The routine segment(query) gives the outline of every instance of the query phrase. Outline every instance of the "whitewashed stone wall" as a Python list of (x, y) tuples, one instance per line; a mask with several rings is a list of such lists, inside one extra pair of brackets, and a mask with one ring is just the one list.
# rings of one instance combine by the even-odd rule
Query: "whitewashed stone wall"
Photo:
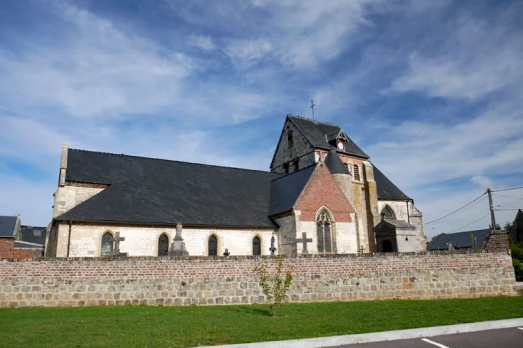
[[(380, 214), (387, 204), (393, 211), (397, 220), (408, 222), (417, 228), (413, 231), (406, 232), (404, 237), (400, 238), (397, 238), (398, 246), (398, 250), (402, 252), (420, 251), (426, 249), (426, 238), (423, 229), (422, 214), (411, 202), (387, 200), (378, 200), (378, 207)], [(408, 241), (404, 238), (408, 237)]]
[[(120, 243), (120, 251), (129, 253), (129, 256), (158, 256), (158, 238), (165, 233), (169, 238), (170, 244), (176, 233), (175, 227), (129, 226), (71, 225), (71, 231), (69, 257), (96, 257), (100, 256), (102, 236), (107, 232), (119, 232), (121, 237), (126, 239)], [(214, 234), (218, 240), (218, 255), (222, 255), (226, 247), (232, 255), (253, 255), (252, 242), (254, 237), (258, 236), (261, 241), (262, 255), (270, 255), (271, 237), (275, 234), (275, 230), (267, 229), (225, 229), (221, 228), (215, 229), (184, 228), (182, 234), (189, 256), (208, 256), (208, 238)], [(67, 257), (67, 242), (69, 238), (69, 225), (61, 224), (58, 229), (58, 245), (56, 257)]]
[[(358, 252), (357, 242), (356, 227), (355, 223), (339, 222), (334, 222), (334, 229), (336, 244), (336, 253), (341, 254), (354, 254)], [(299, 221), (299, 228), (296, 234), (296, 238), (302, 238), (302, 233), (307, 232), (307, 237), (313, 240), (307, 244), (308, 253), (313, 254), (318, 254), (318, 243), (316, 223), (311, 221)], [(297, 254), (303, 254), (303, 243), (297, 243)], [(355, 214), (351, 214), (351, 218), (354, 218)]]
[(59, 186), (55, 194), (53, 210), (53, 218), (61, 215), (102, 191), (104, 188), (81, 187), (75, 186)]

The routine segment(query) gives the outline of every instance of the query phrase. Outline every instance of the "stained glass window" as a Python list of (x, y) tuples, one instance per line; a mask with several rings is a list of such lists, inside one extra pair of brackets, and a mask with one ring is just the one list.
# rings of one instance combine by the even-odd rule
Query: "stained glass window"
[(318, 253), (331, 253), (333, 249), (332, 244), (332, 239), (331, 220), (329, 215), (326, 210), (322, 210), (318, 216), (317, 221), (317, 233), (318, 249)]

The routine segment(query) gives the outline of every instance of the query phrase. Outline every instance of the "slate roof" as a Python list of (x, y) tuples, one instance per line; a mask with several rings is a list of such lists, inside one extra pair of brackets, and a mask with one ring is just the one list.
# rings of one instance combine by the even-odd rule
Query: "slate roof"
[[(342, 131), (340, 127), (336, 125), (322, 122), (298, 116), (288, 115), (288, 117), (298, 129), (307, 139), (313, 147), (317, 147), (325, 149), (330, 149), (334, 147), (329, 142), (333, 137)], [(347, 141), (345, 144), (344, 152), (350, 154), (368, 159), (370, 157), (362, 151), (351, 139), (347, 137)]]
[(331, 149), (329, 153), (326, 157), (325, 159), (325, 163), (329, 170), (332, 174), (350, 174), (349, 171), (337, 154), (336, 150), (332, 149)]
[(16, 225), (17, 217), (18, 216), (0, 216), (0, 237), (14, 237), (14, 230)]
[(391, 219), (385, 219), (380, 221), (380, 223), (374, 227), (374, 230), (380, 230), (386, 226), (383, 225), (388, 225), (393, 227), (397, 229), (407, 229), (414, 230), (416, 227), (404, 221), (397, 220)]
[(406, 195), (395, 185), (374, 165), (374, 178), (376, 182), (378, 199), (404, 200), (411, 200), (411, 198)]
[(46, 228), (44, 227), (37, 227), (22, 225), (21, 228), (21, 241), (27, 242), (30, 243), (34, 243), (43, 245), (45, 244), (46, 234)]
[(14, 247), (17, 248), (25, 248), (36, 249), (40, 249), (44, 247), (44, 244), (26, 242), (24, 241), (20, 241), (16, 240), (14, 244)]
[(260, 227), (275, 228), (276, 224), (269, 218), (271, 199), (271, 181), (282, 175), (267, 172), (207, 165), (124, 155), (69, 149), (66, 181), (71, 182), (106, 184), (111, 186), (55, 219), (63, 221), (81, 221), (150, 224), (158, 225), (182, 223), (189, 226), (215, 226)]
[(293, 173), (274, 180), (272, 181), (271, 190), (271, 206), (270, 215), (275, 215), (281, 213), (286, 212), (291, 210), (310, 177), (317, 165), (313, 165)]
[(469, 236), (473, 233), (476, 238), (476, 244), (478, 247), (482, 245), (486, 237), (490, 231), (490, 229), (484, 229), (482, 230), (478, 230), (462, 232), (455, 233), (436, 236), (436, 238), (427, 245), (427, 250), (447, 250), (449, 242), (454, 242), (456, 249), (470, 248), (472, 247), (472, 243)]

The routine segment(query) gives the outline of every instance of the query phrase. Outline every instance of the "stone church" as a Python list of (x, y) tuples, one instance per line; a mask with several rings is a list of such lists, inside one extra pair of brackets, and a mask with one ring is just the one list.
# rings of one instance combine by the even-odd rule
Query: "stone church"
[(176, 225), (181, 222), (183, 243), (190, 256), (220, 256), (227, 252), (233, 255), (307, 254), (389, 252), (411, 252), (425, 249), (422, 214), (414, 205), (414, 201), (393, 184), (339, 126), (298, 116), (287, 115), (270, 167), (270, 172), (72, 149), (63, 144), (58, 188), (54, 195), (53, 218), (49, 228), (45, 247), (47, 257), (97, 257), (122, 253), (131, 256), (167, 256), (176, 234)]

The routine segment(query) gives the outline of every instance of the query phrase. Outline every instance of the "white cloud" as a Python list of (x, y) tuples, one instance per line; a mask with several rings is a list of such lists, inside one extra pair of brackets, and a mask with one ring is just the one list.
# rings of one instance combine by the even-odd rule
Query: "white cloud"
[(337, 57), (340, 53), (349, 48), (352, 43), (358, 40), (357, 36), (350, 37), (350, 34), (363, 25), (371, 25), (367, 19), (366, 5), (372, 4), (379, 1), (365, 0), (353, 1), (335, 0), (319, 3), (315, 1), (291, 0), (282, 1), (262, 0), (255, 0), (253, 4), (270, 12), (271, 18), (266, 27), (261, 30), (264, 39), (269, 41), (275, 48), (275, 53), (284, 65), (289, 65), (299, 68), (306, 68)]
[(470, 180), (474, 183), (478, 185), (480, 189), (484, 189), (492, 186), (494, 182), (492, 179), (486, 176), (485, 176), (475, 175), (477, 176), (473, 176)]
[(207, 52), (215, 50), (217, 48), (213, 40), (210, 36), (200, 35), (199, 35), (194, 34), (189, 36), (188, 41), (191, 45), (201, 49), (202, 50)]
[(95, 16), (89, 12), (69, 5), (61, 5), (58, 10), (63, 19), (69, 23), (70, 27), (66, 41), (55, 47), (35, 45), (30, 53), (15, 57), (11, 54), (0, 52), (0, 69), (4, 71), (0, 89), (15, 105), (28, 104), (40, 107), (45, 106), (58, 107), (70, 115), (83, 118), (96, 117), (112, 117), (125, 113), (137, 114), (158, 111), (176, 102), (183, 79), (193, 70), (192, 60), (180, 53), (161, 50), (148, 40), (131, 36), (120, 31), (108, 21)]
[(422, 92), (430, 97), (461, 98), (472, 100), (477, 100), (508, 86), (522, 86), (523, 71), (520, 67), (521, 56), (523, 55), (523, 39), (520, 34), (515, 35), (511, 28), (500, 24), (506, 16), (492, 20), (472, 18), (463, 15), (451, 27), (441, 29), (448, 31), (450, 36), (438, 53), (433, 55), (428, 55), (422, 52), (415, 52), (410, 55), (408, 63), (409, 67), (407, 73), (396, 79), (385, 92), (396, 92), (417, 91)]
[(257, 39), (255, 40), (234, 40), (229, 43), (225, 50), (225, 51), (229, 56), (243, 67), (248, 67), (263, 59), (265, 60), (270, 58), (270, 54), (273, 49), (272, 44), (263, 39)]

